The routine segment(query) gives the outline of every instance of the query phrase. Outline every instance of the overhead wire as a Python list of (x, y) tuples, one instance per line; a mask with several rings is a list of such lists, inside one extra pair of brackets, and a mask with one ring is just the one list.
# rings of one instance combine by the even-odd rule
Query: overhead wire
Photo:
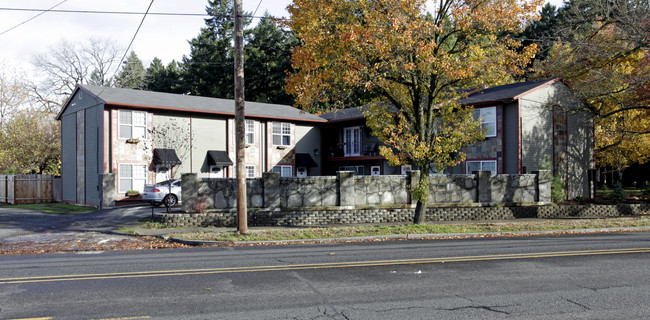
[(64, 0), (59, 3), (46, 10), (37, 10), (42, 12), (40, 12), (40, 13), (6, 30), (1, 33), (0, 32), (0, 36), (10, 31), (15, 29), (20, 26), (44, 14), (48, 12), (52, 12), (54, 8), (55, 8), (64, 3), (68, 0)]
[(148, 13), (154, 1), (155, 0), (151, 0), (146, 12), (144, 14), (141, 21), (132, 38), (122, 57), (119, 62), (118, 67), (115, 71), (112, 77), (113, 79), (118, 74), (116, 73), (120, 70), (119, 66), (121, 66), (129, 51), (136, 37), (139, 32)]

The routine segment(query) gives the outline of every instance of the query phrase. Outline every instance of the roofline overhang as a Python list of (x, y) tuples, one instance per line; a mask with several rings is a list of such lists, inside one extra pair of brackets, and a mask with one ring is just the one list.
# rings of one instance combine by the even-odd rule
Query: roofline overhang
[(561, 78), (557, 77), (548, 80), (548, 81), (543, 82), (536, 86), (530, 89), (515, 96), (492, 100), (486, 101), (481, 101), (473, 103), (463, 103), (462, 106), (480, 106), (492, 104), (509, 103), (518, 100), (527, 95), (535, 91), (560, 81), (564, 82)]
[(74, 91), (70, 94), (69, 98), (61, 109), (57, 115), (55, 119), (57, 120), (61, 120), (61, 116), (62, 116), (64, 112), (72, 101), (74, 96), (78, 93), (78, 91), (82, 90), (93, 97), (94, 98), (98, 100), (100, 104), (106, 104), (106, 101), (102, 99), (102, 98), (88, 90), (81, 85), (77, 84)]
[[(127, 107), (137, 109), (148, 109), (161, 110), (176, 111), (209, 114), (235, 116), (235, 113), (209, 111), (192, 109), (188, 109), (168, 107), (144, 105), (110, 102), (103, 99), (99, 96), (88, 90), (78, 83), (75, 89), (57, 115), (55, 120), (60, 120), (62, 115), (78, 92), (80, 90), (82, 90), (94, 98), (98, 100), (100, 104), (104, 104), (104, 106), (115, 107)], [(288, 120), (298, 122), (327, 123), (328, 121), (324, 119), (320, 120), (310, 119), (290, 118), (278, 116), (250, 115), (245, 115), (245, 116), (254, 118), (269, 119)]]
[[(173, 111), (186, 112), (218, 115), (235, 116), (235, 113), (201, 110), (182, 108), (167, 107), (157, 106), (143, 105), (123, 103), (104, 102), (105, 107), (117, 107), (115, 108), (123, 107), (146, 110), (160, 110)], [(328, 121), (324, 120), (304, 119), (294, 118), (290, 118), (278, 116), (267, 116), (261, 115), (247, 114), (246, 117), (250, 117), (266, 119), (272, 119), (289, 120), (299, 122), (311, 122), (324, 123)]]

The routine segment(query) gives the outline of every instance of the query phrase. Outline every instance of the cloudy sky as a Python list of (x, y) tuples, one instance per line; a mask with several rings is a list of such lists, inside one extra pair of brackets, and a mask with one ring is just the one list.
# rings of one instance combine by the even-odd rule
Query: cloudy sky
[[(28, 70), (33, 55), (44, 52), (64, 39), (71, 41), (92, 37), (111, 38), (125, 50), (142, 20), (142, 14), (71, 13), (48, 12), (35, 17), (42, 12), (10, 10), (6, 9), (44, 9), (92, 11), (131, 12), (144, 13), (151, 2), (150, 0), (0, 0), (0, 62)], [(146, 66), (156, 56), (166, 64), (173, 59), (179, 60), (189, 53), (188, 40), (198, 35), (200, 29), (204, 24), (204, 16), (174, 16), (148, 15), (136, 37), (130, 50), (135, 51)], [(150, 12), (157, 13), (175, 13), (204, 14), (207, 0), (154, 0)], [(257, 8), (256, 16), (260, 16), (266, 11), (275, 16), (287, 16), (286, 7), (292, 0), (243, 0), (244, 11), (253, 13)], [(556, 5), (563, 0), (550, 0)]]

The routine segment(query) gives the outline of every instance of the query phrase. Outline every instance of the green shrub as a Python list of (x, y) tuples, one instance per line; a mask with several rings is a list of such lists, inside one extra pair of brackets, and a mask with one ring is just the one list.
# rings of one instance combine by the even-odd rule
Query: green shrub
[(614, 185), (614, 189), (612, 191), (610, 195), (610, 198), (616, 200), (623, 200), (627, 198), (627, 195), (623, 188), (621, 183), (619, 182)]
[(140, 195), (139, 191), (135, 190), (130, 190), (126, 192), (126, 196), (129, 197), (135, 197)]
[(566, 200), (566, 192), (564, 188), (564, 185), (565, 187), (564, 181), (561, 177), (557, 176), (553, 176), (551, 180), (551, 197), (553, 202), (560, 202)]

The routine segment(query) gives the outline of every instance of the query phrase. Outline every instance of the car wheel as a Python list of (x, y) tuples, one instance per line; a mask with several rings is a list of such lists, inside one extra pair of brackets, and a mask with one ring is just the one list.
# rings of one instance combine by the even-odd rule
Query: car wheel
[(163, 203), (159, 202), (152, 201), (151, 204), (156, 207), (158, 207)]
[(173, 194), (169, 194), (164, 197), (163, 202), (164, 203), (166, 207), (173, 207), (177, 202), (177, 197)]

